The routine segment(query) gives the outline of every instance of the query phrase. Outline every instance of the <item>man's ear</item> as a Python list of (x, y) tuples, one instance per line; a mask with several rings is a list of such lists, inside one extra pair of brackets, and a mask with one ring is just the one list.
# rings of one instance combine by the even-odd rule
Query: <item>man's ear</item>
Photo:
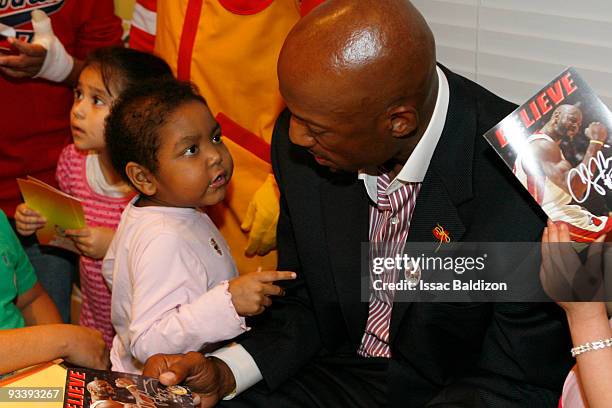
[(394, 138), (403, 138), (413, 133), (417, 128), (419, 124), (419, 119), (417, 111), (413, 106), (407, 105), (400, 105), (389, 109), (387, 113), (388, 117), (390, 130)]
[(134, 187), (142, 194), (147, 196), (151, 196), (155, 194), (157, 190), (156, 181), (155, 177), (148, 169), (144, 167), (139, 164), (133, 162), (129, 162), (126, 166), (125, 170), (127, 176), (131, 182)]

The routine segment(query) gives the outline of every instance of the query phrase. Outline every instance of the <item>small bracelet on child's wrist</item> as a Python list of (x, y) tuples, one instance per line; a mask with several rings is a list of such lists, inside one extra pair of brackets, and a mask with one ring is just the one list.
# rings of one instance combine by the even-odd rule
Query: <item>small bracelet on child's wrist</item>
[(603, 146), (604, 144), (604, 142), (602, 141), (592, 139), (588, 142), (590, 143), (597, 144)]
[(612, 338), (605, 339), (601, 339), (596, 341), (586, 343), (575, 347), (571, 349), (572, 358), (584, 353), (590, 351), (594, 351), (609, 347), (612, 347)]

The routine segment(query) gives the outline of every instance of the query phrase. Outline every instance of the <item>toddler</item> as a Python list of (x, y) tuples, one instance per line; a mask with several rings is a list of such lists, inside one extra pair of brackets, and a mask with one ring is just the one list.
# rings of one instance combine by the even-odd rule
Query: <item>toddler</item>
[(116, 333), (111, 352), (112, 370), (139, 374), (147, 359), (156, 353), (181, 353), (197, 350), (234, 337), (247, 330), (243, 317), (261, 313), (271, 302), (269, 295), (283, 295), (283, 289), (273, 284), (274, 280), (295, 279), (294, 272), (259, 271), (237, 277), (237, 270), (225, 240), (202, 208), (216, 204), (224, 200), (233, 169), (232, 159), (221, 139), (221, 130), (201, 96), (188, 84), (172, 80), (143, 84), (126, 91), (114, 107), (107, 123), (106, 138), (113, 164), (135, 188), (139, 194), (125, 209), (115, 236), (104, 261), (103, 273), (112, 289), (112, 320)]

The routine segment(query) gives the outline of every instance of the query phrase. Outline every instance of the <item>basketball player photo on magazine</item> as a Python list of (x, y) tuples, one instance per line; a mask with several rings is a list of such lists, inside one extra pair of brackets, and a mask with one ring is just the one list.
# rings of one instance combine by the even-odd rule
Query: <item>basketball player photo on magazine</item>
[(566, 223), (573, 241), (589, 243), (612, 230), (612, 143), (612, 114), (574, 68), (568, 68), (522, 105), (484, 135), (514, 174), (554, 223)]
[(77, 368), (68, 368), (66, 378), (63, 408), (107, 408), (111, 407), (124, 408), (194, 408), (193, 397), (190, 390), (183, 386), (164, 386), (156, 379), (133, 374)]

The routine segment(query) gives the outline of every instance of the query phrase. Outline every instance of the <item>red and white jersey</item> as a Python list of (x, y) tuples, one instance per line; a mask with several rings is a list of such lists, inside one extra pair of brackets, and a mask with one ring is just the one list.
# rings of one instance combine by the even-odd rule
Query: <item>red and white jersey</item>
[(157, 25), (156, 21), (157, 17), (157, 0), (138, 0), (134, 7), (130, 30), (129, 47), (135, 49), (151, 53), (154, 51), (155, 42), (155, 38), (157, 30)]
[[(541, 133), (535, 133), (526, 140), (525, 146), (519, 153), (515, 162), (514, 171), (516, 176), (541, 206), (548, 215), (547, 209), (553, 210), (550, 206), (566, 205), (572, 201), (571, 195), (555, 184), (547, 177), (543, 173), (539, 165), (539, 158), (535, 157), (532, 150), (528, 145), (537, 140), (545, 140), (554, 143), (554, 140), (548, 135)], [(565, 159), (561, 153), (562, 160), (566, 160)]]
[[(606, 216), (595, 216), (580, 205), (570, 205), (573, 199), (568, 192), (553, 182), (543, 172), (539, 164), (539, 158), (534, 155), (532, 150), (528, 145), (535, 141), (544, 140), (555, 143), (551, 137), (543, 133), (536, 133), (528, 137), (524, 146), (519, 153), (515, 162), (513, 172), (519, 180), (536, 200), (550, 219), (556, 222), (567, 222), (573, 241), (591, 241), (598, 236), (610, 230), (612, 223)], [(561, 158), (565, 159), (561, 152)]]

